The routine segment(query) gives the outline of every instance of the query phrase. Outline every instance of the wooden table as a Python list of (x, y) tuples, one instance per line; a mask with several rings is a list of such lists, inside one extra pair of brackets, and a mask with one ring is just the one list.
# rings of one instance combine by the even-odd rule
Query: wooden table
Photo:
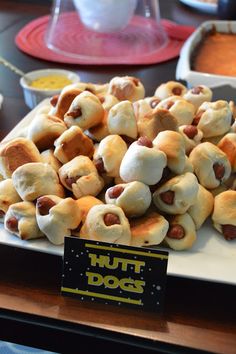
[[(173, 277), (169, 276), (167, 282), (165, 307), (163, 315), (124, 309), (87, 302), (83, 303), (74, 299), (60, 296), (60, 281), (62, 261), (61, 257), (0, 245), (0, 339), (38, 347), (65, 353), (89, 353), (93, 351), (105, 353), (112, 350), (122, 350), (126, 353), (194, 353), (199, 352), (236, 353), (236, 286)], [(48, 67), (70, 68), (79, 73), (82, 81), (105, 82), (116, 75), (131, 75), (140, 77), (146, 88), (147, 95), (152, 95), (155, 89), (160, 83), (175, 79), (175, 71), (177, 59), (156, 65), (142, 66), (111, 66), (105, 67), (61, 65), (32, 58), (19, 51), (14, 44), (14, 37), (21, 28), (32, 19), (50, 13), (50, 2), (42, 1), (40, 5), (29, 1), (19, 1), (0, 0), (0, 54), (26, 72), (31, 70)], [(0, 90), (4, 96), (3, 108), (0, 113), (0, 138), (4, 137), (29, 110), (25, 104), (17, 76), (5, 68), (0, 66)], [(177, 22), (196, 26), (211, 17), (194, 11), (175, 0), (160, 0), (162, 17), (172, 19)]]

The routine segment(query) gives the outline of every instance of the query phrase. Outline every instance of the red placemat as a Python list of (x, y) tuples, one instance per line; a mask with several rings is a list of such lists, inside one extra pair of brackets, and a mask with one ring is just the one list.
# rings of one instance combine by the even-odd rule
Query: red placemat
[[(47, 30), (50, 19), (50, 16), (44, 16), (32, 21), (22, 28), (15, 38), (15, 42), (19, 49), (28, 54), (34, 57), (54, 62), (75, 64), (98, 65), (120, 64), (133, 65), (160, 63), (177, 57), (184, 42), (190, 34), (194, 31), (194, 27), (183, 27), (180, 38), (174, 28), (171, 30), (173, 22), (166, 20), (162, 20), (162, 25), (169, 35), (168, 39), (165, 45), (157, 50), (147, 54), (145, 49), (138, 55), (123, 57), (107, 57), (95, 58), (92, 56), (88, 57), (82, 56), (80, 58), (64, 55), (48, 48), (45, 42), (45, 34)], [(77, 28), (77, 33), (79, 33), (78, 40), (78, 44), (81, 38), (81, 44), (85, 45), (82, 41), (86, 37), (82, 35), (84, 28), (82, 24), (80, 29)], [(181, 25), (174, 25), (181, 29)], [(69, 32), (67, 38), (71, 37)], [(69, 20), (73, 20), (73, 15)], [(88, 38), (85, 39), (89, 42)], [(65, 43), (66, 48), (67, 43)]]

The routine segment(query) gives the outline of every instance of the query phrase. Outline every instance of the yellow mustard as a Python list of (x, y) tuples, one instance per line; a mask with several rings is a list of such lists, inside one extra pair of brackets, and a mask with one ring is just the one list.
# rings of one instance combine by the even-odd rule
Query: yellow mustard
[(50, 90), (61, 89), (67, 85), (71, 84), (73, 82), (64, 75), (50, 75), (48, 76), (43, 76), (36, 79), (31, 82), (30, 85), (32, 87), (45, 90)]

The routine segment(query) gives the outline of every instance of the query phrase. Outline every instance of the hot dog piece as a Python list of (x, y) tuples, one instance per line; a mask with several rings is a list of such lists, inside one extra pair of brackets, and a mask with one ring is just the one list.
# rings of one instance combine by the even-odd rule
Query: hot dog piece
[(51, 198), (44, 196), (43, 196), (37, 199), (37, 208), (40, 215), (45, 215), (49, 214), (49, 210), (56, 204)]
[(108, 190), (108, 194), (109, 198), (114, 199), (114, 198), (118, 198), (124, 190), (124, 187), (117, 185), (113, 187)]
[(173, 205), (175, 194), (173, 191), (168, 191), (160, 193), (160, 197), (163, 202), (169, 205)]
[(195, 126), (191, 125), (186, 125), (183, 130), (183, 131), (188, 137), (188, 138), (192, 139), (198, 134), (198, 130)]
[(18, 221), (16, 217), (11, 217), (7, 219), (6, 222), (6, 226), (9, 231), (13, 232), (13, 233), (18, 231)]
[(174, 224), (170, 226), (168, 231), (167, 234), (168, 237), (174, 239), (182, 239), (185, 235), (185, 231), (183, 227), (183, 226), (176, 224)]
[(143, 136), (139, 138), (137, 142), (138, 145), (145, 146), (151, 148), (153, 147), (152, 141), (146, 137), (144, 136)]
[(224, 237), (227, 241), (232, 240), (236, 238), (236, 226), (234, 225), (222, 225), (222, 232), (224, 236)]
[(114, 214), (110, 213), (108, 213), (104, 215), (104, 222), (106, 226), (111, 226), (116, 224), (120, 224), (120, 220), (118, 216)]

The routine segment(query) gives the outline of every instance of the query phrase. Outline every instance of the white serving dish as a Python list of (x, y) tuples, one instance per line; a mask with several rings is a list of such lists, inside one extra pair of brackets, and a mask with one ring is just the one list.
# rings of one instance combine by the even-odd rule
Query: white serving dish
[(43, 100), (48, 97), (51, 97), (60, 93), (62, 89), (49, 90), (51, 89), (41, 89), (30, 86), (29, 83), (38, 78), (46, 76), (55, 75), (63, 75), (67, 77), (73, 83), (79, 82), (80, 78), (77, 74), (71, 71), (60, 69), (43, 69), (41, 70), (36, 70), (25, 74), (20, 80), (20, 84), (23, 89), (24, 97), (26, 105), (31, 109), (35, 107)]
[(196, 0), (180, 0), (180, 2), (197, 10), (211, 14), (216, 14), (217, 12), (217, 5), (216, 3), (212, 3)]
[(236, 77), (229, 76), (217, 75), (206, 73), (199, 72), (191, 70), (191, 56), (194, 50), (199, 43), (203, 37), (204, 33), (208, 32), (213, 28), (215, 28), (217, 32), (230, 33), (236, 33), (236, 21), (222, 21), (215, 20), (211, 21), (207, 21), (201, 24), (187, 40), (184, 44), (181, 50), (179, 60), (177, 64), (176, 73), (176, 79), (186, 81), (188, 87), (196, 86), (202, 84), (212, 88), (228, 85), (236, 89)]
[[(223, 237), (212, 227), (210, 219), (204, 225), (197, 233), (197, 241), (191, 249), (186, 251), (174, 251), (169, 249), (165, 249), (169, 254), (168, 266), (167, 271), (168, 275), (214, 282), (236, 285), (236, 239), (230, 242), (225, 241)], [(63, 256), (64, 250), (64, 246), (56, 246), (50, 243), (46, 238), (23, 241), (16, 236), (9, 233), (4, 229), (3, 224), (0, 223), (0, 246), (2, 244), (26, 249), (32, 251), (36, 251), (59, 256)], [(48, 106), (49, 100), (46, 99), (32, 111), (22, 120), (18, 124), (5, 138), (3, 141), (6, 141), (15, 137), (21, 136), (29, 124), (35, 116), (36, 112)]]

